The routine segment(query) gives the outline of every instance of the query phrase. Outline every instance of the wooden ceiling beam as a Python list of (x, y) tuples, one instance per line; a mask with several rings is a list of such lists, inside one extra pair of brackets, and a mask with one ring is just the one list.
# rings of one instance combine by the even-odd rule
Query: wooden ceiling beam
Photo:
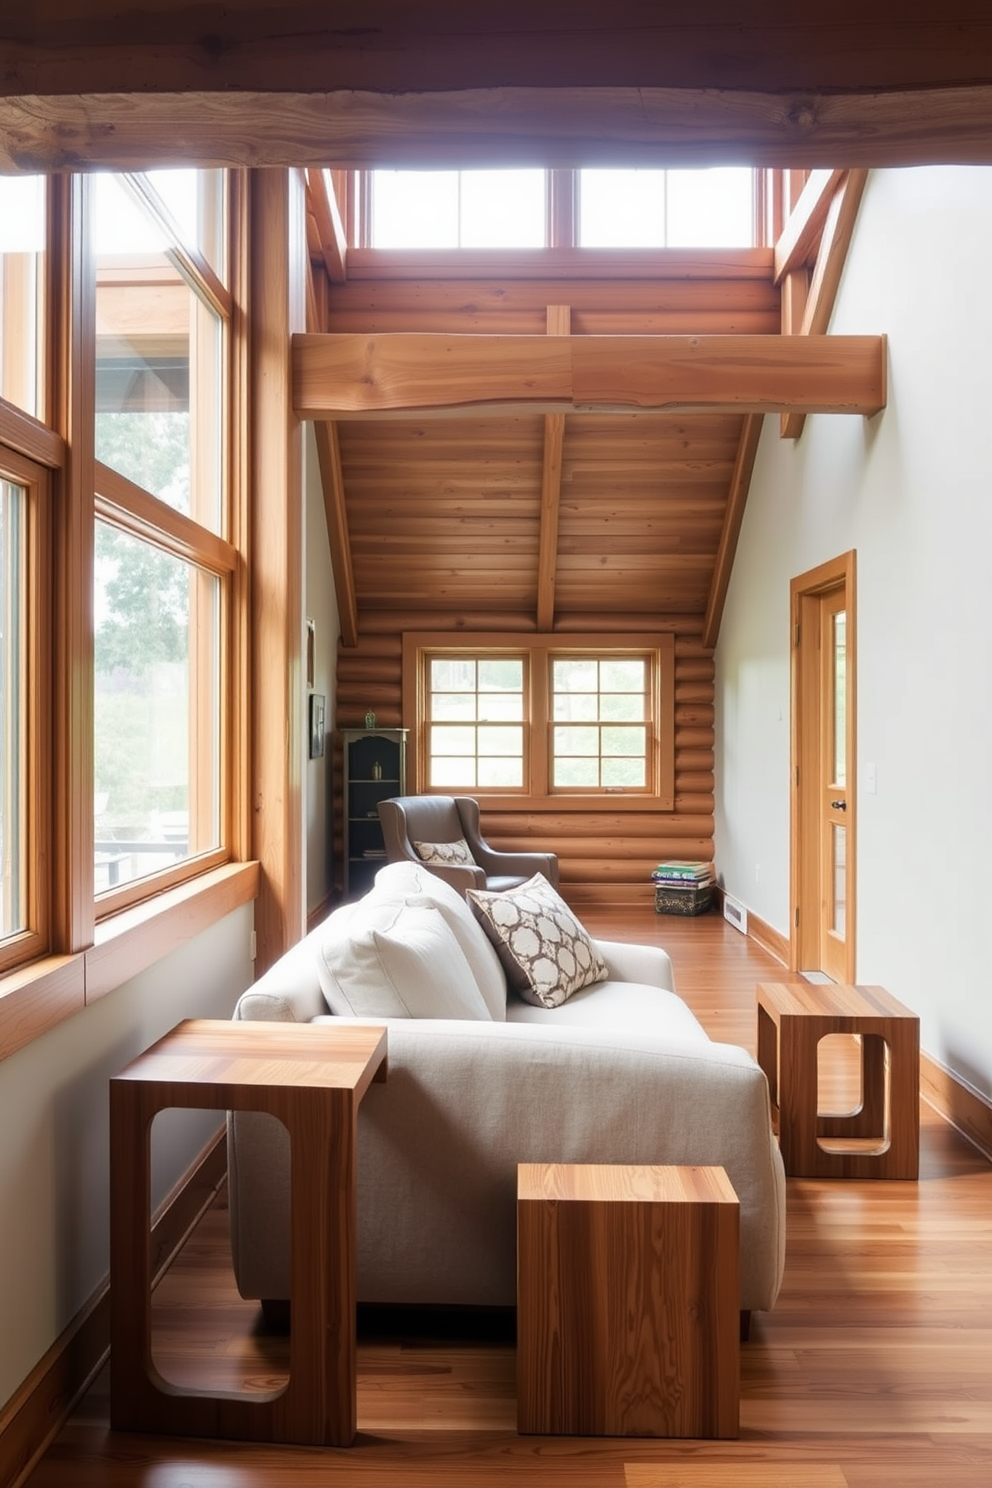
[(711, 648), (716, 645), (747, 500), (763, 421), (760, 415), (748, 414), (744, 420), (726, 505), (719, 544), (711, 581), (702, 635), (702, 645)]
[(358, 636), (357, 604), (337, 425), (329, 421), (317, 421), (314, 426), (329, 542), (343, 645), (349, 648), (356, 647)]
[[(444, 93), (303, 92), (251, 91), (223, 93), (204, 88), (201, 71), (191, 91), (129, 93), (115, 90), (142, 86), (133, 76), (116, 81), (109, 91), (91, 92), (95, 75), (80, 65), (71, 94), (12, 96), (6, 59), (0, 82), (0, 172), (52, 172), (99, 168), (137, 170), (158, 164), (212, 166), (316, 166), (446, 168), (461, 166), (700, 166), (733, 163), (785, 168), (800, 160), (809, 166), (895, 166), (944, 163), (992, 163), (992, 81), (920, 91), (868, 92), (762, 91), (612, 86), (455, 89)], [(75, 59), (74, 48), (62, 45), (62, 56)], [(602, 77), (602, 70), (590, 64), (589, 78)]]
[[(830, 322), (868, 173), (864, 170), (853, 170), (848, 173), (831, 200), (807, 294), (799, 332), (800, 336), (825, 336)], [(806, 410), (791, 410), (783, 417), (780, 430), (782, 438), (799, 438), (803, 430)]]
[(885, 404), (885, 338), (876, 336), (808, 336), (784, 338), (777, 335), (651, 336), (521, 336), (382, 333), (295, 335), (293, 347), (294, 405), (299, 418), (361, 417), (518, 411), (537, 413), (669, 411), (877, 413)]
[[(553, 627), (558, 550), (562, 463), (565, 423), (564, 414), (545, 414), (538, 567), (537, 604), (537, 630), (550, 631)], [(571, 316), (569, 306), (548, 306), (547, 311), (547, 332), (549, 336), (569, 336)]]

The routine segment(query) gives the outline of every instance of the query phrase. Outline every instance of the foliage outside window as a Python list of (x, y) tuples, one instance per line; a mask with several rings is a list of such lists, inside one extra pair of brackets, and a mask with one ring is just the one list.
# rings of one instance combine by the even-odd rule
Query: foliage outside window
[(94, 885), (104, 913), (223, 856), (221, 657), (234, 555), (223, 536), (226, 519), (224, 443), (229, 297), (212, 263), (226, 269), (217, 234), (224, 217), (223, 173), (188, 170), (95, 179), (93, 201), (96, 296), (95, 447), (98, 458), (94, 582)]
[(48, 616), (37, 603), (47, 543), (43, 539), (48, 490), (45, 471), (11, 452), (0, 449), (0, 971), (43, 951), (47, 931), (48, 887), (44, 872), (44, 853), (39, 850), (48, 816), (42, 795), (47, 754), (41, 742), (48, 719), (48, 658), (51, 647)]
[(452, 647), (448, 636), (408, 634), (404, 636), (404, 719), (412, 727), (411, 772), (419, 789), (526, 798), (531, 805), (553, 800), (558, 808), (580, 807), (592, 797), (655, 803), (663, 811), (674, 807), (674, 647), (671, 635), (611, 637), (611, 644), (592, 636), (541, 636), (521, 644), (518, 637), (480, 635), (467, 645)]

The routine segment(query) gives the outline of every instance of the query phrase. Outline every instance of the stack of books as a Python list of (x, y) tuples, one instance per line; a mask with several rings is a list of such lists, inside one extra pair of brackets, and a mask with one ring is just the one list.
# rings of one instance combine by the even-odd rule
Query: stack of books
[(680, 860), (670, 860), (659, 863), (651, 874), (655, 887), (655, 908), (658, 913), (693, 915), (708, 911), (712, 906), (715, 877), (712, 863)]

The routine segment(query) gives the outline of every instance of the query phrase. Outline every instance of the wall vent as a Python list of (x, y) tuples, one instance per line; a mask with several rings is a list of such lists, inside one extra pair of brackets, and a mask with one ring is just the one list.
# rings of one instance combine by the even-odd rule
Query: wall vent
[(740, 902), (725, 893), (723, 904), (724, 918), (743, 934), (747, 935), (747, 908)]

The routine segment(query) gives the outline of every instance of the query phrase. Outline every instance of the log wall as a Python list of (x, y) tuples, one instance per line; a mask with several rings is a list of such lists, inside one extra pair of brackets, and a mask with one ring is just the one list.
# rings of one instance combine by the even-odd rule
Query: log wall
[[(709, 860), (713, 857), (714, 805), (714, 654), (701, 643), (701, 619), (682, 616), (658, 621), (651, 617), (651, 628), (675, 634), (675, 733), (676, 799), (674, 812), (549, 811), (486, 811), (482, 827), (493, 847), (552, 850), (559, 855), (563, 895), (576, 907), (592, 902), (651, 904), (653, 891), (648, 875), (660, 858), (671, 856)], [(535, 629), (528, 617), (497, 613), (402, 612), (380, 611), (361, 615), (357, 647), (338, 650), (336, 729), (361, 726), (367, 709), (373, 709), (381, 726), (414, 728), (415, 720), (402, 715), (402, 636), (405, 631), (448, 631), (467, 642), (473, 632), (498, 630), (523, 635)], [(611, 634), (645, 628), (645, 617), (574, 614), (560, 618), (556, 632), (599, 631), (607, 642)], [(341, 863), (342, 779), (340, 740), (335, 738), (336, 862)]]

